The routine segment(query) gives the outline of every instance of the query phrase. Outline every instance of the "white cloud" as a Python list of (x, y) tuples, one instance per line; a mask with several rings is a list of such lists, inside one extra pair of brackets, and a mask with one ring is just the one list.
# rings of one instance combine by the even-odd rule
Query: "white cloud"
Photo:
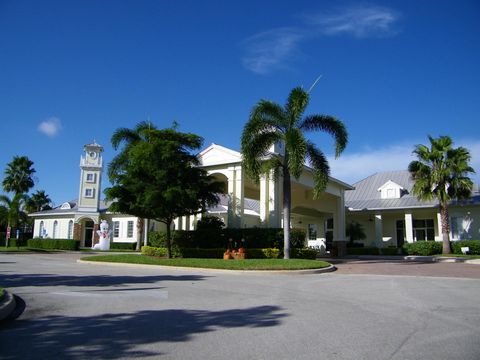
[(49, 137), (55, 137), (58, 133), (61, 130), (62, 126), (60, 119), (56, 117), (51, 117), (40, 123), (38, 127), (38, 130)]
[[(342, 155), (336, 160), (332, 155), (328, 159), (331, 169), (331, 175), (338, 179), (352, 184), (369, 176), (377, 172), (407, 169), (409, 163), (416, 159), (412, 153), (415, 146), (418, 142), (394, 144), (390, 146), (374, 149), (369, 148), (355, 153), (349, 153)], [(478, 172), (471, 178), (476, 182), (480, 182), (480, 144), (480, 140), (465, 140), (461, 141), (455, 141), (454, 147), (462, 146), (467, 148), (472, 156), (470, 165)], [(421, 143), (428, 144), (425, 141)]]
[(279, 69), (288, 68), (288, 63), (301, 53), (300, 43), (308, 38), (315, 38), (340, 34), (350, 35), (358, 38), (377, 37), (394, 34), (393, 28), (399, 17), (397, 12), (386, 7), (368, 6), (354, 6), (328, 13), (312, 14), (302, 16), (302, 25), (295, 27), (280, 27), (255, 34), (242, 42), (245, 53), (242, 59), (243, 66), (256, 74), (266, 74)]
[(394, 26), (399, 18), (399, 13), (391, 9), (385, 7), (371, 6), (352, 6), (354, 7), (344, 8), (328, 14), (323, 14), (309, 15), (305, 17), (306, 21), (312, 25), (317, 26), (319, 31), (325, 35), (329, 35), (346, 34), (361, 38), (366, 37), (375, 37), (388, 35), (394, 33)]
[(245, 67), (253, 72), (260, 74), (265, 74), (277, 69), (285, 67), (288, 60), (292, 58), (297, 50), (299, 52), (298, 45), (304, 39), (304, 35), (301, 30), (294, 28), (278, 28), (259, 33), (245, 40), (243, 43), (245, 50), (245, 54), (242, 60)]

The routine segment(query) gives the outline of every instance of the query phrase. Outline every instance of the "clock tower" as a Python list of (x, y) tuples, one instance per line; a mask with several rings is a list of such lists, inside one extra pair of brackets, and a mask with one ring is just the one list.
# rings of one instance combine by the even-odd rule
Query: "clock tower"
[(80, 185), (78, 201), (78, 211), (98, 212), (99, 206), (101, 186), (101, 179), (103, 168), (103, 160), (101, 154), (104, 151), (102, 146), (93, 141), (93, 143), (84, 146), (84, 155), (81, 156), (80, 163)]

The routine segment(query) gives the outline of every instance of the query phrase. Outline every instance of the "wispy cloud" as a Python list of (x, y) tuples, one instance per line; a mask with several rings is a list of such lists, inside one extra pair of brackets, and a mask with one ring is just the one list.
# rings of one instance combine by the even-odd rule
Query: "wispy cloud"
[(49, 137), (55, 137), (58, 133), (61, 130), (62, 126), (60, 119), (56, 117), (51, 117), (41, 122), (38, 126), (38, 131), (48, 136)]
[(294, 56), (295, 51), (298, 51), (298, 45), (304, 39), (304, 35), (300, 29), (292, 28), (279, 28), (259, 33), (247, 39), (242, 43), (245, 49), (245, 54), (242, 60), (245, 67), (253, 72), (260, 74), (265, 74), (274, 70), (285, 67), (287, 62)]
[(381, 37), (394, 34), (394, 26), (399, 18), (399, 12), (385, 7), (371, 6), (359, 6), (355, 5), (326, 13), (309, 14), (301, 16), (301, 25), (294, 27), (281, 27), (258, 33), (246, 39), (241, 43), (244, 50), (242, 62), (246, 69), (258, 74), (266, 74), (281, 69), (288, 68), (292, 60), (302, 53), (301, 43), (308, 39), (344, 34), (358, 38)]
[(360, 38), (371, 37), (381, 37), (395, 33), (394, 27), (400, 16), (398, 12), (390, 8), (375, 6), (356, 6), (337, 10), (329, 13), (321, 13), (305, 16), (306, 22), (311, 25), (317, 27), (318, 31), (325, 35), (339, 35), (344, 34)]
[[(421, 143), (427, 144), (427, 141), (419, 142), (412, 141), (399, 144), (393, 144), (389, 146), (375, 149), (369, 148), (358, 152), (343, 155), (337, 159), (333, 157), (328, 158), (331, 169), (332, 176), (348, 183), (354, 183), (367, 177), (377, 172), (407, 169), (409, 163), (416, 159), (412, 153), (415, 145)], [(467, 148), (472, 156), (470, 164), (477, 172), (473, 177), (474, 182), (480, 182), (480, 140), (463, 140), (455, 142), (454, 147), (463, 146)]]

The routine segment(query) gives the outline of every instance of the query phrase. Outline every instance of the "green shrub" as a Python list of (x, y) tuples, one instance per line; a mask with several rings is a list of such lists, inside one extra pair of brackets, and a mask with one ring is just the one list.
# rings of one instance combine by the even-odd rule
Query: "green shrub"
[(452, 250), (454, 254), (462, 254), (461, 247), (469, 247), (469, 254), (472, 255), (480, 255), (480, 240), (464, 240), (460, 241), (453, 241), (451, 242)]
[(37, 248), (51, 250), (55, 249), (58, 250), (79, 250), (79, 242), (75, 240), (67, 239), (44, 239), (36, 238), (34, 239), (29, 239), (27, 242), (27, 246), (31, 248)]
[(273, 248), (266, 248), (262, 249), (256, 248), (252, 249), (248, 248), (247, 250), (246, 248), (246, 258), (251, 259), (276, 259), (280, 257), (281, 252), (279, 249)]
[(15, 239), (9, 239), (9, 247), (18, 247), (27, 246), (27, 239), (19, 239), (13, 238)]
[(166, 257), (167, 255), (167, 249), (162, 247), (160, 247), (142, 246), (141, 250), (142, 254), (149, 256)]
[(442, 242), (430, 241), (417, 241), (413, 243), (406, 243), (402, 246), (404, 250), (407, 255), (432, 256), (430, 255), (442, 254)]
[(289, 251), (291, 251), (291, 258), (304, 259), (308, 259), (315, 260), (317, 257), (319, 253), (317, 250), (309, 248), (293, 248)]
[(129, 250), (135, 250), (137, 245), (136, 242), (132, 243), (126, 242), (111, 242), (110, 245), (110, 249)]

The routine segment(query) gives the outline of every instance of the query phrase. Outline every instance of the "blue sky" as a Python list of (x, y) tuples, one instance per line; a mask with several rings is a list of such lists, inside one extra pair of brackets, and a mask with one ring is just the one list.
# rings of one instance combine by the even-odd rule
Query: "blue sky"
[[(94, 139), (105, 147), (104, 158), (108, 162), (115, 154), (110, 144), (111, 133), (119, 127), (131, 127), (148, 118), (159, 127), (169, 127), (174, 120), (180, 122), (180, 130), (201, 135), (207, 145), (213, 142), (238, 150), (240, 135), (253, 105), (263, 98), (283, 103), (294, 86), (309, 87), (318, 76), (323, 75), (312, 93), (308, 113), (323, 113), (337, 116), (345, 123), (349, 132), (349, 146), (338, 160), (331, 159), (332, 176), (353, 183), (377, 171), (407, 168), (414, 144), (427, 143), (427, 135), (451, 135), (456, 144), (471, 149), (474, 168), (480, 172), (480, 40), (480, 2), (476, 1), (237, 1), (45, 1), (0, 0), (0, 170), (16, 155), (27, 155), (34, 163), (37, 179), (36, 189), (44, 189), (57, 205), (78, 196), (79, 160), (83, 146)], [(333, 154), (333, 144), (329, 136), (318, 134), (311, 137), (328, 155)]]

